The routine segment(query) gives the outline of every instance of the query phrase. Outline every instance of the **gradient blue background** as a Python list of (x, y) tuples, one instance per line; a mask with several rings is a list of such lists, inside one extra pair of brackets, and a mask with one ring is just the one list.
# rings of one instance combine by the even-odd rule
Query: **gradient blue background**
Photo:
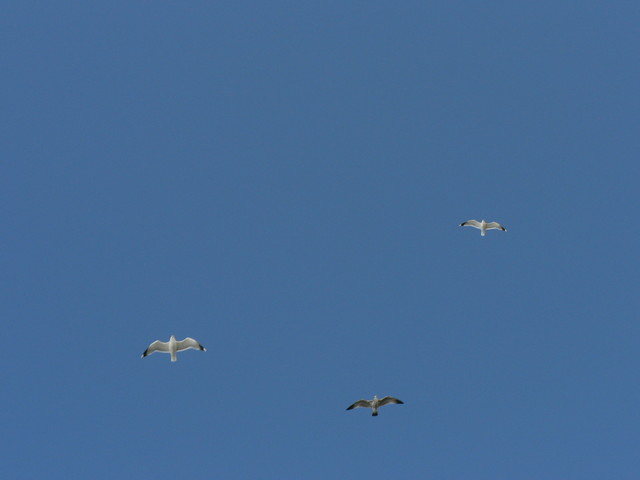
[[(2, 370), (2, 469), (10, 479), (57, 478), (386, 479), (637, 479), (640, 466), (638, 192), (640, 139), (640, 4), (636, 1), (445, 2), (299, 1), (210, 2), (4, 2), (0, 14), (2, 113), (0, 163)], [(174, 365), (165, 354), (139, 359), (149, 342), (171, 336), (197, 338), (209, 352), (183, 352)], [(383, 408), (376, 419), (366, 410), (343, 411), (355, 399), (394, 394), (407, 404)], [(457, 227), (469, 218), (502, 221), (508, 233)]]

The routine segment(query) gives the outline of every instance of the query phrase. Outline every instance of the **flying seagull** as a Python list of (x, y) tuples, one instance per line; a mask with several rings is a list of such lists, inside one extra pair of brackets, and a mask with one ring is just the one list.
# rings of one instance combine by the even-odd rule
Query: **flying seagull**
[(171, 362), (177, 361), (177, 352), (189, 349), (195, 349), (205, 351), (207, 349), (194, 339), (188, 337), (180, 341), (176, 341), (175, 337), (173, 334), (168, 342), (164, 342), (157, 340), (150, 344), (150, 346), (146, 349), (142, 355), (143, 358), (155, 352), (171, 353)]
[(481, 230), (481, 236), (485, 236), (486, 230), (497, 229), (504, 231), (506, 231), (506, 228), (497, 222), (491, 222), (487, 223), (484, 219), (480, 222), (475, 220), (471, 220), (461, 223), (460, 226), (471, 226), (477, 228)]
[(388, 396), (383, 397), (382, 399), (378, 399), (375, 394), (373, 400), (359, 400), (349, 406), (346, 410), (350, 410), (356, 408), (363, 407), (372, 408), (373, 411), (372, 416), (378, 416), (378, 408), (390, 404), (404, 404), (404, 402), (394, 397)]

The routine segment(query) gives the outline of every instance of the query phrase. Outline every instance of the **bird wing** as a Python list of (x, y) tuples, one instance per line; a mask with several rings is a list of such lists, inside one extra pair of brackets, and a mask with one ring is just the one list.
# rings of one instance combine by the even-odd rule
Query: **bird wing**
[(200, 350), (206, 351), (205, 347), (204, 347), (198, 342), (194, 339), (188, 337), (183, 340), (177, 342), (178, 351), (182, 351), (190, 348)]
[(394, 397), (388, 396), (384, 396), (380, 401), (378, 406), (382, 406), (390, 404), (404, 404), (404, 402)]
[(367, 400), (358, 400), (347, 408), (346, 410), (350, 410), (356, 408), (362, 407), (366, 407), (371, 408), (371, 402)]
[(503, 231), (507, 231), (505, 230), (507, 229), (497, 222), (489, 222), (488, 224), (487, 222), (486, 228), (487, 230), (494, 229), (499, 229)]
[(164, 352), (169, 352), (169, 347), (168, 342), (163, 342), (159, 340), (155, 341), (143, 352), (142, 357), (148, 356), (149, 355), (157, 351)]
[(481, 223), (475, 220), (470, 220), (460, 224), (460, 226), (471, 226), (477, 228), (481, 228)]

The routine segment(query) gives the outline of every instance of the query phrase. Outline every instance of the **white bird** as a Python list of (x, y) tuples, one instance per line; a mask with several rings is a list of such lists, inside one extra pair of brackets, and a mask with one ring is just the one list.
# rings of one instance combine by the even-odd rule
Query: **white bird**
[(178, 342), (173, 334), (168, 342), (163, 342), (158, 340), (151, 343), (149, 347), (143, 352), (142, 357), (145, 357), (155, 352), (171, 353), (171, 362), (177, 361), (177, 352), (189, 349), (195, 349), (205, 351), (207, 349), (194, 339), (188, 337)]
[(383, 397), (382, 399), (378, 399), (375, 394), (373, 400), (359, 400), (349, 406), (346, 410), (350, 410), (356, 408), (363, 407), (372, 408), (373, 411), (372, 416), (378, 416), (378, 408), (390, 404), (404, 404), (404, 402), (394, 397), (388, 396)]
[(480, 222), (475, 220), (471, 220), (461, 223), (460, 226), (471, 226), (477, 228), (481, 230), (481, 236), (485, 236), (486, 230), (497, 229), (504, 231), (507, 231), (506, 228), (497, 222), (487, 222), (486, 223), (484, 219)]

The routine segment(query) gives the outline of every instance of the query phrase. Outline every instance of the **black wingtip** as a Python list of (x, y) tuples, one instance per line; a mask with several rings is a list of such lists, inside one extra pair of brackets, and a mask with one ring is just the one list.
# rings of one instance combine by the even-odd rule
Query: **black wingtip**
[(142, 358), (146, 357), (147, 355), (148, 349), (144, 351), (141, 357)]

